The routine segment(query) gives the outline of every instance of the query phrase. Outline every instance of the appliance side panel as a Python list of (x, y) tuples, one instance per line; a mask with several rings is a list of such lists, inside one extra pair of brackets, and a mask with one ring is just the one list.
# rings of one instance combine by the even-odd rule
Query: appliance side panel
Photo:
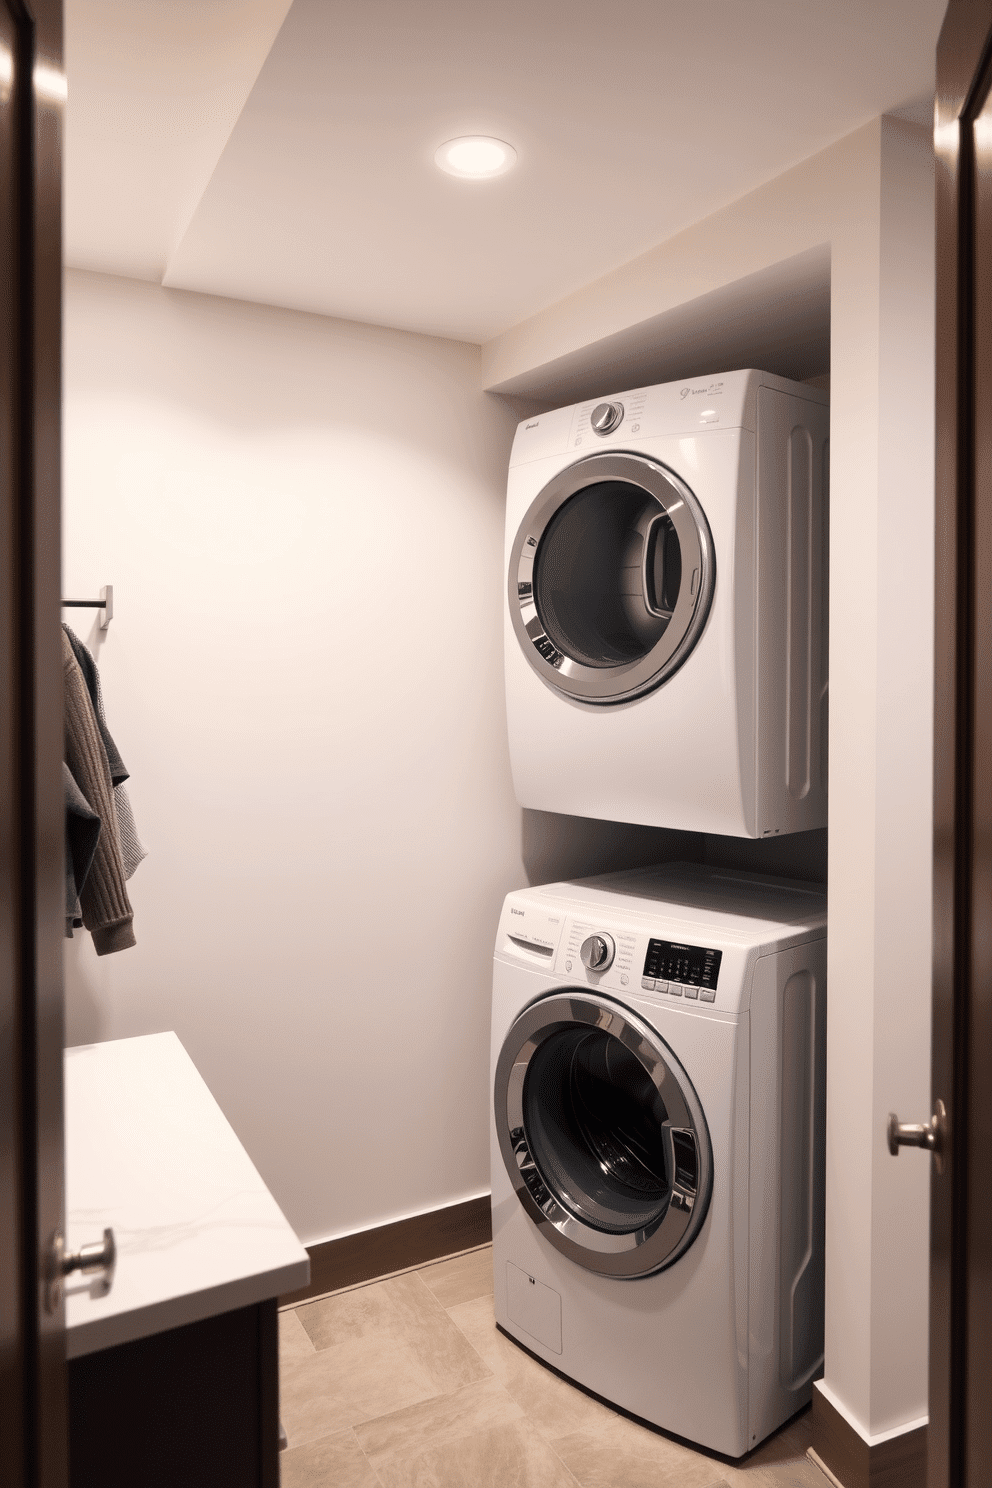
[(734, 591), (734, 609), (738, 751), (742, 811), (749, 835), (756, 836), (760, 807), (758, 792), (758, 682), (757, 659), (758, 629), (758, 533), (757, 510), (758, 454), (757, 439), (750, 434), (742, 438), (737, 489)]
[(829, 557), (830, 471), (829, 409), (822, 409), (810, 419), (816, 430), (815, 446), (819, 489), (819, 505), (813, 516), (818, 524), (819, 551), (815, 571), (814, 614), (818, 632), (817, 648), (815, 653), (814, 694), (816, 708), (813, 775), (814, 787), (823, 800), (822, 817), (826, 821), (826, 798), (828, 787), (829, 662)]
[(749, 1440), (759, 1441), (801, 1408), (811, 1395), (812, 1381), (823, 1359), (823, 1195), (824, 1191), (826, 942), (825, 938), (757, 960), (751, 999), (751, 1125), (749, 1358), (750, 1409)]
[(764, 1403), (767, 1399), (770, 1384), (777, 1370), (778, 1244), (780, 1196), (776, 1179), (779, 1161), (778, 1144), (779, 1062), (776, 1056), (780, 1037), (778, 984), (780, 953), (760, 957), (755, 963), (751, 988), (750, 1011), (750, 1169), (749, 1198), (750, 1220), (749, 1287), (749, 1443), (764, 1435)]
[(825, 446), (829, 411), (818, 404), (762, 386), (758, 395), (757, 635), (758, 701), (758, 836), (813, 828), (824, 824), (826, 805), (821, 723), (825, 677), (824, 630), (825, 591), (822, 546), (824, 527)]
[(736, 1056), (733, 1146), (732, 1251), (733, 1256), (738, 1376), (740, 1387), (738, 1399), (740, 1440), (750, 1446), (752, 1439), (749, 1434), (751, 1393), (749, 1371), (750, 1241), (750, 1160), (751, 1138), (750, 1127), (751, 1057), (750, 1014), (745, 1012), (739, 1024)]
[(783, 1038), (781, 1119), (782, 1123), (782, 1182), (779, 1383), (788, 1394), (803, 1388), (819, 1370), (823, 1361), (825, 1213), (825, 987), (814, 963), (793, 972), (784, 986), (782, 1012)]

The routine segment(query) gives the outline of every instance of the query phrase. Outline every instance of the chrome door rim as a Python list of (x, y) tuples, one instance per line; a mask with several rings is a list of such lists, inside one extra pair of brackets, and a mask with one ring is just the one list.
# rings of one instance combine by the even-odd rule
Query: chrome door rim
[[(539, 676), (560, 694), (593, 704), (608, 705), (630, 700), (658, 687), (683, 664), (697, 642), (709, 614), (715, 582), (715, 562), (712, 540), (705, 514), (691, 490), (673, 471), (644, 455), (614, 450), (582, 457), (549, 481), (531, 504), (514, 539), (508, 570), (508, 602), (512, 624), (524, 656)], [(590, 485), (614, 480), (638, 486), (649, 493), (671, 520), (684, 555), (683, 572), (689, 575), (698, 567), (700, 578), (693, 595), (690, 582), (683, 582), (672, 618), (659, 642), (646, 655), (628, 663), (605, 667), (589, 666), (565, 654), (547, 634), (537, 608), (534, 586), (534, 564), (543, 535), (552, 519), (569, 498)]]
[[(712, 1152), (704, 1114), (686, 1071), (661, 1036), (633, 1011), (604, 997), (570, 990), (545, 996), (522, 1011), (507, 1033), (497, 1064), (494, 1086), (494, 1114), (502, 1159), (520, 1203), (549, 1244), (585, 1269), (621, 1279), (650, 1275), (674, 1263), (688, 1249), (704, 1222), (712, 1190)], [(604, 1031), (619, 1039), (639, 1060), (664, 1100), (672, 1133), (692, 1134), (697, 1154), (697, 1184), (694, 1192), (678, 1182), (673, 1169), (670, 1198), (659, 1218), (645, 1227), (617, 1234), (596, 1229), (587, 1224), (549, 1188), (531, 1153), (524, 1124), (523, 1097), (527, 1070), (535, 1051), (556, 1031), (580, 1025)]]

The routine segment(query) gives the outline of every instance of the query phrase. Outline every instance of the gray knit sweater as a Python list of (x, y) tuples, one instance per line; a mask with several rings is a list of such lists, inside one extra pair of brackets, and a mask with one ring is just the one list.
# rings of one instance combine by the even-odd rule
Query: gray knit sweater
[(68, 639), (63, 632), (63, 658), (65, 701), (65, 761), (85, 800), (100, 819), (101, 829), (92, 864), (81, 893), (83, 924), (91, 933), (97, 954), (103, 955), (136, 945), (133, 929), (133, 913), (126, 891), (109, 764), (87, 686)]

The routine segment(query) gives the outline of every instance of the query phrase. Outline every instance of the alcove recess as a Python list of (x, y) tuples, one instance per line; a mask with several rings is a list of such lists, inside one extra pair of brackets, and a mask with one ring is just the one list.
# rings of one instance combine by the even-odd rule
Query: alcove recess
[[(748, 368), (758, 368), (830, 391), (830, 250), (824, 244), (729, 283), (488, 388), (524, 420), (549, 409), (642, 386)], [(522, 850), (529, 881), (534, 884), (674, 860), (737, 868), (826, 883), (827, 873), (827, 829), (755, 841), (522, 810)]]

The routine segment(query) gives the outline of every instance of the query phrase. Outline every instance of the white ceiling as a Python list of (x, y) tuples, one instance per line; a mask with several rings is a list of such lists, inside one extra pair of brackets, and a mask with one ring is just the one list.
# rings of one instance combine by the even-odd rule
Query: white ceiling
[[(947, 0), (623, 0), (612, 8), (589, 0), (350, 0), (66, 0), (68, 78), (66, 251), (69, 264), (190, 289), (479, 342), (487, 340), (768, 180), (871, 119), (932, 96), (934, 48)], [(512, 142), (520, 157), (515, 171), (490, 181), (468, 182), (441, 174), (432, 163), (437, 144), (466, 132), (493, 134)]]

